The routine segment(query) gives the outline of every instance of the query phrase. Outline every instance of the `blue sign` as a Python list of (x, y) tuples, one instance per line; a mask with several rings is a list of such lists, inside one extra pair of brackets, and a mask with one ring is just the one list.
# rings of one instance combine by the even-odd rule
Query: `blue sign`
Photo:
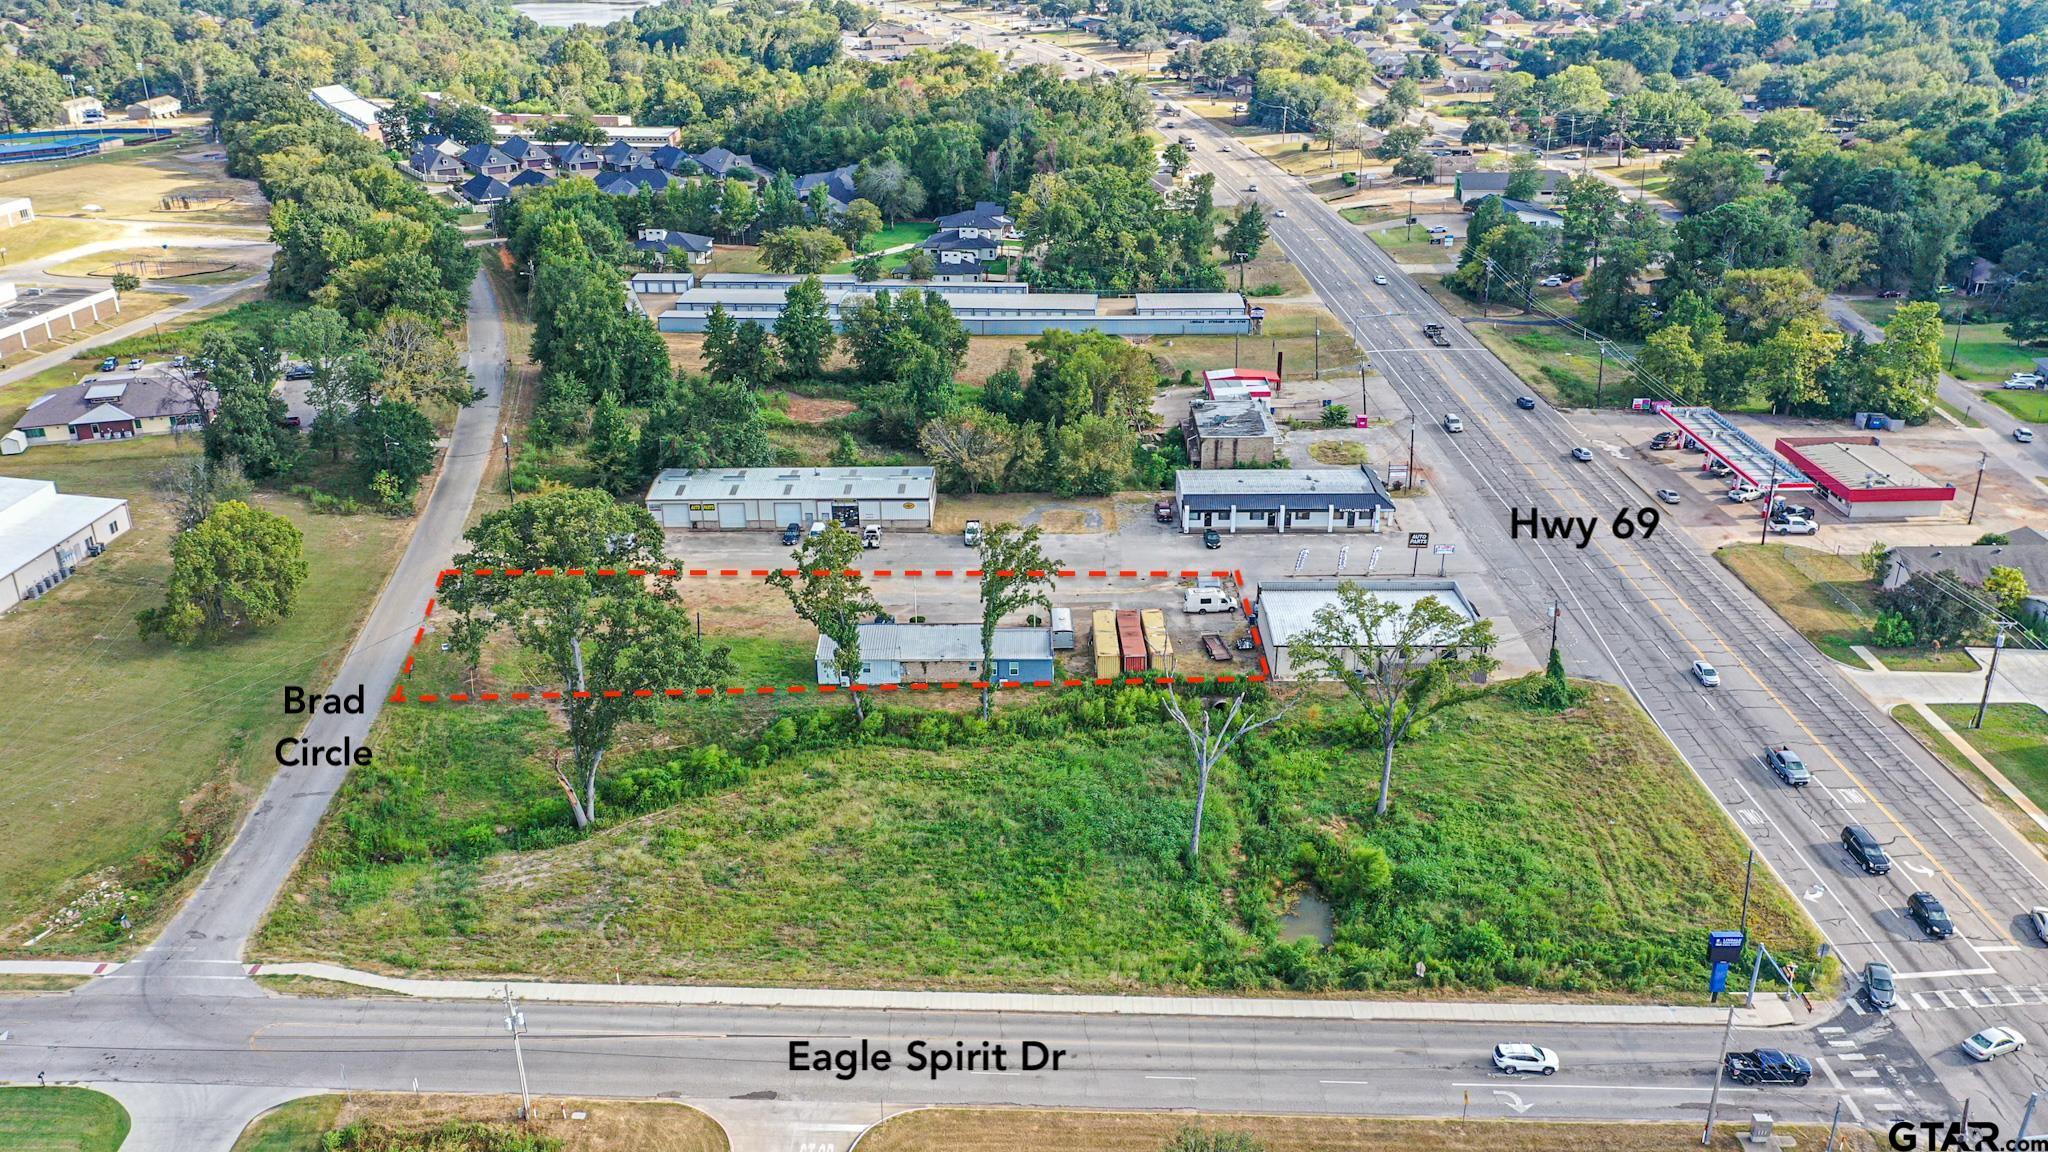
[(1730, 968), (1729, 961), (1718, 961), (1713, 966), (1709, 989), (1711, 995), (1717, 997), (1725, 991)]
[(1718, 963), (1740, 960), (1746, 941), (1746, 933), (1740, 930), (1715, 930), (1709, 932), (1707, 960)]

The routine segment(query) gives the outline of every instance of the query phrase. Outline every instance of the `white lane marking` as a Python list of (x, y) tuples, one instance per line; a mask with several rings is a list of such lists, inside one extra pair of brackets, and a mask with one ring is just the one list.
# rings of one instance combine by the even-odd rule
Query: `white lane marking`
[(1840, 1080), (1825, 1057), (1818, 1057), (1817, 1062), (1821, 1070), (1831, 1086), (1838, 1092), (1842, 1090), (1843, 1086)]
[(1836, 1054), (1836, 1058), (1845, 1062), (1860, 1062), (1868, 1059), (1867, 1054), (1855, 1052), (1845, 1052)]
[(1524, 1103), (1518, 1094), (1508, 1090), (1494, 1089), (1492, 1094), (1504, 1098), (1511, 1109), (1518, 1115), (1523, 1114), (1530, 1110), (1535, 1105)]
[(1194, 1076), (1166, 1075), (1148, 1075), (1143, 1078), (1150, 1080), (1169, 1080), (1192, 1081), (1198, 1079)]
[[(1530, 1087), (1551, 1090), (1624, 1091), (1671, 1092), (1702, 1094), (1711, 1094), (1711, 1087), (1655, 1086), (1644, 1086), (1597, 1084), (1566, 1084), (1530, 1083)], [(1494, 1088), (1495, 1084), (1482, 1082), (1453, 1082), (1448, 1086), (1466, 1088)], [(1725, 1086), (1720, 1090), (1724, 1093), (1736, 1092), (1753, 1093), (1763, 1091), (1760, 1087)]]
[(1854, 1078), (1863, 1079), (1872, 1079), (1879, 1076), (1879, 1072), (1874, 1069), (1859, 1069), (1851, 1071), (1850, 1075)]
[(1950, 997), (1952, 993), (1948, 990), (1937, 990), (1932, 994), (1939, 999), (1945, 1008), (1953, 1009), (1955, 1006)]
[(1361, 1080), (1322, 1080), (1318, 1083), (1325, 1085), (1365, 1085), (1369, 1082)]
[(1817, 1029), (1818, 1033), (1822, 1035), (1840, 1035), (1846, 1033), (1846, 1028), (1839, 1026), (1823, 1026)]
[(1826, 1042), (1832, 1048), (1853, 1048), (1857, 1045), (1855, 1041), (1844, 1039), (1832, 1039)]
[(1980, 954), (2008, 952), (2016, 952), (2024, 950), (2021, 946), (2015, 944), (1978, 946), (1965, 941), (1967, 945)]
[[(1971, 1007), (1986, 1007), (1987, 1005), (1981, 1004), (1976, 998), (1970, 989), (1965, 988), (1956, 990)], [(1996, 1006), (1995, 1001), (1991, 1006)]]
[(1850, 1095), (1844, 1095), (1842, 1099), (1855, 1122), (1860, 1126), (1865, 1126), (1867, 1122), (1855, 1098)]
[(1925, 993), (1914, 992), (1909, 994), (1922, 1010), (1932, 1010), (1925, 999)]
[(1961, 969), (1918, 972), (1894, 972), (1895, 979), (1919, 979), (1959, 977), (1992, 974), (1996, 974), (1997, 969), (1988, 967)]

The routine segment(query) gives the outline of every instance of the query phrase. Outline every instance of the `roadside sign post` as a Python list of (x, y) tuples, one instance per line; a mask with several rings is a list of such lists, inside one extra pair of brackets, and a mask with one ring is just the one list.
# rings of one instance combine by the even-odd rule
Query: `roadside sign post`
[(1439, 568), (1437, 576), (1442, 579), (1446, 574), (1447, 557), (1456, 551), (1455, 546), (1449, 545), (1438, 545), (1433, 549), (1439, 560)]
[(1412, 553), (1411, 576), (1417, 575), (1419, 569), (1419, 559), (1422, 550), (1429, 547), (1430, 534), (1426, 532), (1410, 532), (1408, 536), (1408, 546)]

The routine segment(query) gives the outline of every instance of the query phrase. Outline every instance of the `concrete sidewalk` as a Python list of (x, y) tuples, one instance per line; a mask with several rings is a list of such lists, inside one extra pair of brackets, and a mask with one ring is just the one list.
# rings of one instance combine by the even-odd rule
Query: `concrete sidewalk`
[[(1983, 694), (1986, 674), (1992, 655), (1990, 648), (1973, 646), (1965, 649), (1979, 665), (1979, 670), (1968, 672), (1934, 672), (1861, 669), (1842, 665), (1841, 670), (1869, 700), (1887, 710), (1899, 704), (1976, 703)], [(1999, 657), (1997, 676), (1989, 695), (1992, 702), (2048, 704), (2048, 652), (2007, 647)]]
[[(1629, 1005), (1346, 1000), (1300, 998), (1136, 996), (625, 984), (512, 982), (514, 996), (535, 1001), (710, 1006), (1206, 1017), (1269, 1018), (1484, 1023), (1679, 1026), (1722, 1026), (1727, 1022), (1727, 1006)], [(249, 964), (249, 975), (304, 976), (421, 998), (494, 1000), (502, 997), (506, 981), (426, 980), (392, 977), (324, 963)], [(1737, 1024), (1744, 1027), (1777, 1027), (1799, 1022), (1787, 1001), (1761, 997), (1753, 1010), (1738, 1010)]]

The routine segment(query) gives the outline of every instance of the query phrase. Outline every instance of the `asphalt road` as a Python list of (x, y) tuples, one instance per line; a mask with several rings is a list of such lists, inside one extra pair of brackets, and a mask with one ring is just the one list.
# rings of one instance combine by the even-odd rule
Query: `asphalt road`
[[(1893, 963), (1909, 991), (1944, 993), (1932, 1002), (1958, 1007), (1899, 1014), (1898, 1029), (1912, 1047), (1895, 1062), (1899, 1090), (1976, 1097), (1973, 1113), (2014, 1121), (2040, 1076), (2036, 1056), (1978, 1068), (1953, 1057), (1952, 1046), (1982, 1021), (2027, 1026), (2046, 1012), (2003, 991), (2048, 980), (2048, 953), (2018, 923), (2028, 907), (2048, 901), (2039, 860), (1887, 717), (1867, 706), (1824, 658), (1679, 531), (1617, 540), (1605, 528), (1618, 511), (1641, 507), (1645, 494), (1608, 458), (1578, 464), (1567, 454), (1582, 438), (1568, 414), (1541, 404), (1526, 413), (1513, 405), (1526, 386), (1363, 234), (1263, 158), (1219, 151), (1231, 138), (1210, 123), (1182, 119), (1198, 136), (1197, 162), (1238, 194), (1256, 182), (1260, 199), (1288, 216), (1271, 221), (1273, 235), (1411, 409), (1433, 420), (1455, 411), (1468, 429), (1454, 436), (1427, 422), (1421, 440), (1462, 541), (1520, 600), (1504, 633), (1543, 625), (1553, 602), (1564, 609), (1562, 640), (1571, 672), (1621, 683), (1639, 699), (1758, 850), (1761, 861), (1802, 901), (1851, 972), (1873, 959)], [(1588, 547), (1511, 538), (1511, 509), (1598, 517), (1603, 527)], [(1864, 824), (1889, 846), (1898, 867), (1887, 877), (1867, 877), (1850, 866), (1836, 839), (1850, 822)], [(1923, 888), (1939, 895), (1957, 919), (1957, 938), (1927, 941), (1902, 917), (1906, 895)], [(1815, 786), (1797, 791), (1778, 784), (1757, 759), (1764, 744), (1794, 744), (1817, 774)], [(1724, 686), (1704, 689), (1687, 674), (1695, 658), (1719, 667)], [(1446, 325), (1453, 347), (1434, 348), (1420, 334), (1426, 321)]]

